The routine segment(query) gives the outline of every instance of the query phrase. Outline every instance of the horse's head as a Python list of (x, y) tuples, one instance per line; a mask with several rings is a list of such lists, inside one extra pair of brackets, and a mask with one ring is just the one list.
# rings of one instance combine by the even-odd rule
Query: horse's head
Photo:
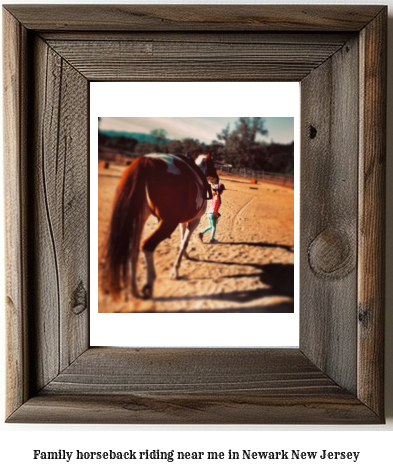
[(219, 177), (215, 168), (213, 159), (210, 152), (206, 155), (200, 155), (196, 158), (196, 162), (199, 167), (201, 168), (205, 175), (208, 180), (209, 181), (213, 184), (218, 184), (219, 180)]

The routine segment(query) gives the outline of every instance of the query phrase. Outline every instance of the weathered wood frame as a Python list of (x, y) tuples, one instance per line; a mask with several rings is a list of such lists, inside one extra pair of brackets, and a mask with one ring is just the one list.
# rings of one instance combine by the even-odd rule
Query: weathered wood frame
[[(46, 6), (8, 6), (3, 8), (4, 39), (6, 218), (7, 258), (7, 418), (8, 422), (66, 423), (383, 423), (384, 243), (386, 53), (386, 6), (159, 6)], [(301, 82), (301, 242), (300, 349), (122, 349), (90, 347), (88, 306), (89, 270), (88, 251), (89, 81), (297, 81)]]

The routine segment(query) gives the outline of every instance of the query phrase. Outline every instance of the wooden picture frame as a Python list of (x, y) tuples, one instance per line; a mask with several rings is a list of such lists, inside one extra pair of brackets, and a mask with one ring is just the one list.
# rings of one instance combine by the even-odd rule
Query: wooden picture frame
[[(21, 423), (199, 423), (207, 424), (250, 423), (375, 424), (384, 422), (383, 378), (384, 332), (384, 247), (386, 48), (387, 6), (263, 6), (175, 5), (123, 6), (103, 5), (12, 5), (3, 7), (4, 38), (6, 222), (7, 256), (7, 422)], [(89, 347), (89, 272), (89, 177), (89, 81), (208, 81), (299, 81), (301, 85), (301, 226), (300, 249), (300, 337), (299, 349), (132, 349)]]

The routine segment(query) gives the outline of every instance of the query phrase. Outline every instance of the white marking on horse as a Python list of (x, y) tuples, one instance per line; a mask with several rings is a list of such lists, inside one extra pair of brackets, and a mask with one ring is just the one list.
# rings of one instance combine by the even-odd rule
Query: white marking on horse
[[(203, 187), (203, 183), (201, 179), (189, 163), (174, 155), (169, 154), (157, 153), (150, 153), (145, 156), (152, 158), (160, 159), (166, 163), (168, 167), (168, 172), (174, 174), (181, 174), (181, 170), (175, 165), (175, 160), (182, 163), (186, 164), (193, 174), (198, 183)], [(206, 155), (201, 155), (202, 159), (202, 163), (204, 164), (203, 159)], [(201, 170), (205, 171), (202, 167)], [(196, 164), (200, 167), (198, 163)], [(198, 159), (199, 161), (199, 156)]]
[(147, 184), (146, 183), (145, 188), (146, 196), (148, 205), (151, 210), (152, 207), (152, 202), (149, 195)]
[(204, 202), (203, 191), (203, 187), (197, 186), (197, 192), (196, 201), (197, 209), (201, 208)]
[[(205, 159), (207, 155), (200, 155), (196, 158), (195, 162), (196, 164), (201, 170), (204, 174), (206, 173), (207, 165)], [(196, 203), (198, 208), (202, 206), (204, 199), (204, 194), (200, 188), (198, 188), (198, 191), (196, 199)], [(202, 184), (202, 190), (204, 187), (202, 182)]]
[(173, 155), (166, 154), (160, 153), (153, 153), (146, 155), (147, 157), (159, 159), (165, 162), (166, 163), (168, 168), (168, 172), (172, 174), (179, 175), (181, 174), (181, 169), (176, 166), (174, 162), (175, 160), (182, 161), (181, 159)]
[(204, 173), (206, 172), (207, 166), (205, 159), (207, 155), (199, 155), (195, 161), (195, 162), (197, 165), (203, 172)]

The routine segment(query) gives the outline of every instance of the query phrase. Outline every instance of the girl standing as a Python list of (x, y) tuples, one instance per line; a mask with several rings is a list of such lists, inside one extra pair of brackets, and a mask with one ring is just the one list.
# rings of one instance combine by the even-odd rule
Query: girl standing
[(219, 216), (219, 211), (221, 204), (221, 196), (225, 188), (224, 183), (220, 183), (213, 186), (213, 198), (208, 209), (207, 214), (209, 221), (209, 227), (208, 227), (198, 234), (198, 239), (199, 237), (200, 242), (203, 242), (203, 234), (211, 230), (211, 238), (210, 243), (215, 243), (216, 241), (214, 238), (216, 230), (216, 226), (217, 220)]

